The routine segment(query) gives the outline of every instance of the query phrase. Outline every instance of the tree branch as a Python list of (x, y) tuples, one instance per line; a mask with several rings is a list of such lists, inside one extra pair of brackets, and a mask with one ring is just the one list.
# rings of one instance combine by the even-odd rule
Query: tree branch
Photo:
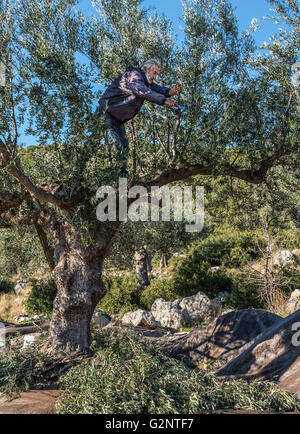
[(53, 248), (50, 247), (45, 233), (41, 225), (36, 222), (35, 221), (34, 225), (40, 240), (47, 261), (50, 269), (51, 271), (55, 269), (54, 255)]
[(56, 206), (61, 209), (67, 210), (77, 205), (77, 203), (73, 201), (65, 201), (59, 198), (57, 194), (53, 194), (38, 186), (32, 183), (31, 181), (21, 170), (18, 162), (15, 163), (11, 161), (11, 156), (4, 143), (0, 139), (0, 163), (2, 159), (2, 165), (4, 170), (16, 179), (18, 180), (20, 184), (24, 186), (30, 195), (39, 200), (45, 202), (50, 203)]
[[(229, 165), (225, 167), (223, 173), (253, 184), (259, 184), (263, 182), (268, 171), (275, 163), (279, 159), (290, 154), (294, 148), (282, 146), (274, 153), (274, 155), (263, 160), (258, 170), (244, 169), (236, 168)], [(207, 176), (212, 174), (214, 170), (214, 166), (205, 166), (198, 164), (185, 163), (181, 168), (177, 169), (173, 168), (169, 168), (151, 181), (142, 184), (150, 188), (153, 186), (158, 186), (160, 187), (169, 183), (186, 179), (193, 176), (200, 175)], [(297, 144), (298, 148), (299, 144)]]
[(2, 192), (0, 195), (0, 213), (6, 212), (7, 211), (11, 209), (14, 209), (20, 206), (23, 201), (29, 198), (29, 194), (30, 193), (22, 191), (24, 192)]

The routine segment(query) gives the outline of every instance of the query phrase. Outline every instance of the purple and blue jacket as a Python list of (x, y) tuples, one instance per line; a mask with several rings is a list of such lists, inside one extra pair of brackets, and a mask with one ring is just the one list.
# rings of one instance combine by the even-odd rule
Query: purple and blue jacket
[(166, 99), (169, 95), (170, 88), (166, 87), (163, 87), (153, 83), (149, 83), (144, 72), (139, 68), (129, 68), (111, 83), (99, 100), (100, 107), (105, 108), (108, 113), (114, 118), (121, 123), (125, 123), (134, 117), (140, 110), (145, 100), (152, 102), (156, 104), (163, 105)]

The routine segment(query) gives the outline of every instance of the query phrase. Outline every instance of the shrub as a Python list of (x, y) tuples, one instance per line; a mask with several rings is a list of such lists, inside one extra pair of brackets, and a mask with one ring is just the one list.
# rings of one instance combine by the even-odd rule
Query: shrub
[(5, 281), (0, 281), (0, 294), (6, 294), (14, 291), (14, 286), (12, 282), (3, 280)]
[(193, 256), (183, 260), (181, 264), (174, 273), (172, 277), (168, 279), (161, 279), (154, 281), (142, 292), (140, 300), (143, 307), (145, 308), (149, 308), (157, 298), (162, 298), (168, 301), (174, 301), (175, 299), (193, 295), (199, 291), (202, 291), (207, 294), (210, 298), (214, 298), (219, 291), (230, 291), (232, 286), (231, 280), (222, 269), (212, 274), (209, 270), (210, 266), (207, 262), (199, 262), (196, 253)]
[(242, 270), (231, 275), (233, 286), (228, 299), (225, 304), (226, 307), (237, 309), (244, 309), (253, 308), (260, 309), (265, 307), (261, 299), (259, 291), (257, 285), (249, 275), (249, 271), (245, 270)]
[(143, 341), (139, 335), (132, 331), (104, 330), (96, 333), (93, 348), (96, 352), (94, 359), (89, 364), (85, 363), (73, 368), (65, 375), (61, 377), (60, 384), (65, 391), (59, 397), (56, 405), (58, 413), (77, 414), (82, 413), (97, 414), (188, 414), (223, 408), (286, 411), (300, 410), (300, 403), (288, 393), (282, 391), (275, 385), (271, 383), (248, 384), (245, 380), (229, 381), (221, 381), (211, 374), (206, 374), (202, 372), (185, 367), (183, 363), (162, 354), (154, 344)]
[(135, 310), (139, 308), (139, 284), (136, 275), (132, 274), (129, 274), (125, 276), (120, 276), (104, 277), (103, 281), (107, 289), (107, 293), (99, 303), (98, 302), (97, 308), (108, 313), (109, 315), (118, 314), (122, 315), (130, 311)]
[(50, 279), (50, 280), (35, 282), (29, 295), (25, 302), (25, 307), (26, 311), (29, 315), (38, 314), (43, 314), (51, 316), (53, 311), (53, 303), (57, 293), (57, 289), (54, 281)]
[(156, 280), (151, 281), (149, 286), (146, 287), (142, 292), (140, 296), (140, 302), (141, 306), (145, 309), (149, 309), (157, 298), (162, 298), (167, 301), (172, 301), (181, 296), (176, 292), (174, 284), (174, 279), (172, 276), (170, 279), (164, 278)]
[(189, 252), (189, 259), (200, 262), (206, 262), (211, 266), (220, 266), (233, 268), (243, 266), (247, 261), (258, 258), (259, 254), (253, 234), (247, 231), (243, 231), (241, 232), (230, 229), (222, 228), (222, 233), (215, 233), (210, 235), (193, 246)]

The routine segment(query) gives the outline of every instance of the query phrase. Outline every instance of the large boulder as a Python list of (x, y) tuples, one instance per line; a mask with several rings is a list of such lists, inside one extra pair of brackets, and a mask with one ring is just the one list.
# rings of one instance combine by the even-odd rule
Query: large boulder
[(182, 313), (184, 322), (188, 325), (191, 326), (203, 323), (209, 323), (222, 313), (222, 305), (215, 300), (210, 300), (208, 296), (200, 291), (198, 293), (192, 296), (176, 300), (171, 304), (175, 307)]
[(151, 313), (154, 319), (159, 323), (161, 327), (164, 327), (178, 330), (183, 326), (184, 318), (183, 314), (180, 311), (177, 306), (175, 306), (172, 302), (168, 302), (161, 298), (156, 300), (151, 307)]
[(138, 311), (130, 312), (126, 313), (121, 320), (123, 324), (130, 324), (136, 326), (134, 327), (142, 326), (140, 327), (153, 328), (160, 327), (161, 325), (160, 323), (156, 321), (151, 313), (151, 312), (146, 311), (142, 310), (136, 310)]
[(216, 373), (219, 377), (233, 379), (245, 377), (253, 381), (257, 381), (268, 380), (275, 381), (285, 390), (295, 394), (300, 400), (300, 309), (287, 317), (276, 322), (268, 328), (256, 338), (252, 340), (242, 352)]
[(183, 361), (190, 366), (200, 361), (213, 361), (220, 360), (224, 361), (229, 360), (236, 356), (247, 344), (274, 324), (281, 320), (281, 317), (267, 311), (258, 309), (243, 309), (245, 310), (232, 311), (219, 317), (212, 323), (205, 327), (196, 329), (185, 335), (174, 338), (161, 348), (170, 356)]
[(178, 299), (172, 302), (168, 302), (161, 298), (156, 300), (151, 307), (151, 312), (155, 320), (159, 322), (162, 327), (178, 330), (185, 326), (193, 326), (202, 323), (206, 323), (210, 322), (220, 315), (222, 310), (221, 304), (214, 300), (211, 300), (201, 291), (192, 296)]
[(297, 290), (293, 291), (288, 301), (287, 301), (285, 309), (288, 314), (291, 314), (296, 311), (300, 309), (300, 291), (299, 289), (295, 289)]

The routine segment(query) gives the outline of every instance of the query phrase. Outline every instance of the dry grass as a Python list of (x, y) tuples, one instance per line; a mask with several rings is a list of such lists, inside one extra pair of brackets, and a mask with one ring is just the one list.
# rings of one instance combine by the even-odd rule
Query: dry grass
[(28, 281), (28, 283), (20, 295), (16, 295), (15, 293), (11, 293), (5, 294), (0, 295), (0, 318), (6, 321), (13, 322), (17, 316), (23, 315), (26, 313), (24, 309), (24, 302), (26, 298), (29, 294), (32, 288), (32, 283)]
[[(2, 294), (0, 296), (0, 317), (1, 319), (9, 322), (13, 322), (17, 316), (24, 315), (26, 314), (24, 307), (25, 300), (31, 292), (34, 280), (45, 280), (50, 278), (51, 276), (48, 265), (46, 264), (30, 274), (30, 280), (22, 291), (18, 294), (14, 293)], [(16, 275), (9, 280), (14, 284), (20, 280), (24, 280), (24, 276)]]

